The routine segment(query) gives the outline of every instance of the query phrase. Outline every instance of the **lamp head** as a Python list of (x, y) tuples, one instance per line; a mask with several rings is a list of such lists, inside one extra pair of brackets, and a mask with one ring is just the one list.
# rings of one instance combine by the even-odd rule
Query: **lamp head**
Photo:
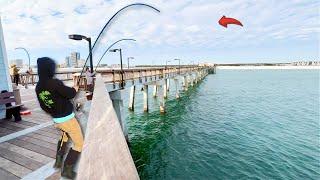
[(116, 52), (120, 49), (112, 49), (110, 50), (108, 51), (110, 52)]
[(70, 35), (69, 34), (69, 39), (76, 40), (81, 40), (86, 38), (82, 35), (74, 34)]

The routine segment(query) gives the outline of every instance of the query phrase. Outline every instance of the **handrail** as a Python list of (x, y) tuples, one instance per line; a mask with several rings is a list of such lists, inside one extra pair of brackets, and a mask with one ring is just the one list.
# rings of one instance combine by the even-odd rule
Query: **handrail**
[(139, 176), (135, 166), (128, 147), (117, 116), (110, 98), (109, 93), (107, 93), (104, 82), (100, 74), (97, 74), (93, 97), (92, 101), (85, 135), (85, 139), (80, 161), (79, 164), (77, 179), (79, 180), (96, 179), (129, 179), (135, 180), (139, 179)]

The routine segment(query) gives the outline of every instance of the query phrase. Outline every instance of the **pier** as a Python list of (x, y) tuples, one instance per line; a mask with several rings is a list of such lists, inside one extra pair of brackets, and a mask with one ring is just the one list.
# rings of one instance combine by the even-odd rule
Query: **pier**
[[(188, 91), (189, 88), (195, 87), (199, 83), (210, 73), (215, 73), (215, 67), (203, 66), (155, 66), (153, 67), (139, 67), (131, 69), (119, 70), (98, 70), (96, 75), (94, 91), (92, 100), (88, 101), (85, 96), (86, 82), (85, 78), (80, 76), (80, 72), (59, 72), (56, 76), (64, 81), (68, 86), (73, 86), (75, 82), (80, 82), (81, 91), (75, 101), (82, 104), (80, 111), (76, 113), (85, 137), (84, 147), (78, 162), (77, 179), (139, 179), (138, 173), (135, 166), (128, 147), (129, 138), (125, 120), (121, 117), (123, 108), (128, 108), (132, 111), (141, 111), (150, 112), (148, 94), (151, 93), (153, 98), (159, 98), (159, 113), (166, 113), (166, 101), (169, 90), (174, 90), (175, 98), (179, 99), (181, 91)], [(0, 176), (9, 179), (60, 179), (60, 172), (52, 167), (54, 162), (56, 146), (59, 136), (59, 132), (54, 127), (51, 118), (42, 111), (38, 104), (34, 90), (34, 86), (30, 85), (28, 89), (20, 88), (21, 100), (24, 105), (32, 111), (32, 114), (24, 116), (22, 121), (17, 123), (7, 120), (1, 120), (0, 125)], [(136, 90), (143, 89), (143, 109), (135, 109), (135, 98)], [(123, 104), (123, 96), (129, 96), (129, 104)], [(130, 89), (129, 94), (125, 94), (124, 89)], [(37, 81), (37, 75), (33, 74), (35, 82)]]

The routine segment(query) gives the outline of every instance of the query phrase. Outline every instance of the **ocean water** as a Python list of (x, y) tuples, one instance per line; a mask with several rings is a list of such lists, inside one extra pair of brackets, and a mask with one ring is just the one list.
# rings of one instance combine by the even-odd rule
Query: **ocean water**
[(209, 75), (198, 85), (181, 94), (181, 100), (174, 100), (174, 88), (170, 88), (170, 96), (166, 103), (167, 114), (160, 116), (158, 99), (152, 98), (150, 88), (150, 113), (143, 113), (142, 102), (142, 95), (139, 90), (137, 95), (135, 112), (127, 112), (126, 118), (128, 125), (130, 144), (130, 149), (141, 179), (320, 179), (320, 142), (319, 97), (319, 72), (315, 70), (218, 70), (216, 75)]

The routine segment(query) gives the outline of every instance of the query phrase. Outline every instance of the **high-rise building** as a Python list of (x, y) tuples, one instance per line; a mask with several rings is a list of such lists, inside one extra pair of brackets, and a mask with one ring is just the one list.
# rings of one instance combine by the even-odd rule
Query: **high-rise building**
[[(4, 40), (3, 31), (1, 23), (1, 16), (0, 19), (0, 83), (0, 88), (1, 90), (5, 90), (12, 91), (11, 79), (9, 73), (9, 67), (7, 57), (5, 44)], [(1, 114), (2, 116), (1, 112), (5, 112), (4, 111), (0, 111), (0, 116)]]
[(72, 52), (70, 58), (71, 67), (78, 67), (78, 62), (80, 59), (80, 53), (78, 52)]
[(71, 67), (70, 58), (68, 55), (65, 59), (65, 67)]

